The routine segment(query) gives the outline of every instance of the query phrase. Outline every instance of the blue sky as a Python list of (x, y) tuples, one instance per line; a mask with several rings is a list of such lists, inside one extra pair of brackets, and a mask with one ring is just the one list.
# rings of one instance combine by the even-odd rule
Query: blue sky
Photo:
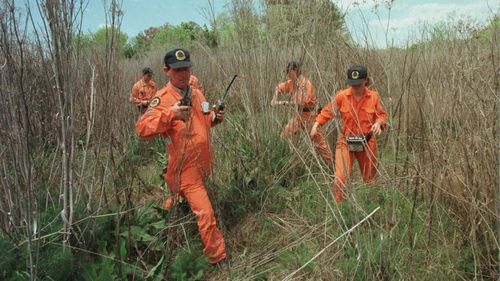
[[(364, 45), (366, 34), (370, 34), (368, 41), (371, 46), (386, 47), (386, 43), (404, 46), (407, 41), (415, 39), (410, 37), (410, 34), (415, 34), (424, 23), (431, 24), (452, 18), (456, 19), (467, 18), (477, 23), (483, 23), (494, 14), (500, 12), (500, 0), (393, 0), (389, 14), (388, 3), (392, 0), (333, 0), (346, 15), (346, 23), (355, 41)], [(121, 29), (131, 37), (149, 27), (162, 25), (168, 23), (175, 25), (185, 21), (194, 21), (201, 25), (208, 24), (207, 13), (209, 5), (209, 0), (122, 0), (122, 9), (124, 13)], [(82, 29), (86, 32), (92, 32), (105, 25), (105, 21), (103, 0), (89, 0), (85, 15)], [(216, 14), (225, 11), (228, 7), (229, 0), (211, 0)], [(108, 4), (111, 0), (105, 0)], [(259, 4), (259, 0), (253, 1)]]
[[(201, 25), (209, 23), (205, 15), (208, 14), (209, 5), (207, 0), (118, 0), (122, 5), (122, 10), (124, 14), (122, 22), (122, 30), (131, 37), (150, 27), (160, 26), (166, 23), (176, 25), (186, 21), (194, 21)], [(90, 31), (92, 32), (105, 25), (104, 2), (109, 6), (110, 0), (88, 0), (88, 5), (85, 12), (84, 25), (84, 31)], [(224, 0), (213, 0), (215, 13), (223, 12), (228, 1)]]

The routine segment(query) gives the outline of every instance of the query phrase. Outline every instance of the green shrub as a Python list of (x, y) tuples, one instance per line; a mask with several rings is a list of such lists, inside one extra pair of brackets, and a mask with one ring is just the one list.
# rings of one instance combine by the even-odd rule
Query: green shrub
[(17, 274), (14, 273), (18, 270), (24, 269), (25, 263), (22, 256), (20, 255), (18, 250), (12, 241), (0, 234), (0, 249), (2, 249), (2, 255), (0, 255), (0, 274), (1, 280), (11, 280), (9, 279)]
[[(220, 213), (224, 214), (224, 223), (229, 228), (242, 220), (247, 215), (265, 209), (277, 212), (281, 210), (286, 206), (284, 187), (293, 185), (296, 178), (303, 175), (295, 169), (290, 169), (290, 175), (286, 177), (280, 175), (289, 163), (291, 155), (287, 142), (279, 139), (279, 133), (269, 135), (264, 116), (255, 116), (263, 122), (257, 122), (256, 127), (243, 131), (239, 129), (240, 124), (245, 124), (246, 116), (241, 113), (229, 117), (225, 126), (238, 128), (224, 131), (224, 136), (226, 147), (225, 151), (230, 157), (229, 161), (236, 164), (225, 166), (225, 170), (215, 175), (227, 188), (221, 189), (218, 200), (220, 205)], [(263, 205), (263, 201), (272, 203), (268, 206)], [(262, 200), (266, 197), (270, 200)], [(252, 136), (251, 134), (257, 135), (257, 137)]]
[(182, 248), (176, 251), (176, 257), (171, 265), (170, 272), (170, 280), (186, 281), (201, 280), (210, 267), (207, 257), (204, 255), (200, 255), (201, 251), (201, 247), (198, 243), (198, 245), (192, 246), (191, 250), (184, 248)]
[(61, 281), (72, 280), (74, 275), (76, 272), (76, 268), (74, 265), (75, 260), (73, 254), (68, 250), (63, 249), (63, 247), (58, 245), (48, 245), (42, 250), (38, 266), (39, 273), (38, 274), (39, 276), (43, 276), (42, 280), (48, 280)]

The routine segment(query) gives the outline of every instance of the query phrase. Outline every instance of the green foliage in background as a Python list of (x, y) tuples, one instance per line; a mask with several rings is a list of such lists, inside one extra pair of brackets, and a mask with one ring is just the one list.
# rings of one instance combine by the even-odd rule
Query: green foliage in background
[(93, 52), (104, 52), (112, 47), (110, 43), (112, 37), (115, 45), (114, 52), (123, 57), (131, 57), (131, 47), (128, 41), (128, 36), (123, 32), (119, 30), (109, 27), (102, 27), (94, 33), (75, 36), (72, 43), (76, 51), (80, 53), (82, 52), (90, 56)]
[(197, 24), (193, 22), (184, 22), (180, 24), (180, 25), (162, 29), (160, 30), (154, 35), (152, 44), (158, 46), (164, 46), (174, 44), (178, 44), (184, 46), (190, 42), (195, 40), (198, 38), (198, 34), (201, 32), (201, 28)]

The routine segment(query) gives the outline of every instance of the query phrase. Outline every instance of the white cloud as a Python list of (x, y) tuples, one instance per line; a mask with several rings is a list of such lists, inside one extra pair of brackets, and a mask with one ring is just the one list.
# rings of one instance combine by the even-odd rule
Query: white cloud
[(355, 8), (359, 8), (362, 9), (374, 7), (375, 5), (383, 3), (389, 1), (387, 0), (335, 0), (331, 1), (333, 2), (339, 7), (341, 11), (346, 11), (351, 10)]
[(418, 4), (413, 6), (409, 14), (410, 17), (416, 17), (422, 19), (431, 19), (442, 20), (447, 18), (452, 13), (468, 15), (476, 15), (478, 16), (487, 11), (487, 5), (478, 1), (477, 2), (465, 4), (446, 3), (434, 3)]
[(404, 28), (412, 26), (418, 23), (421, 20), (417, 17), (408, 17), (406, 18), (400, 18), (388, 20), (387, 19), (383, 20), (381, 20), (375, 19), (369, 22), (370, 26), (384, 28), (386, 28), (388, 23), (389, 23), (389, 27), (395, 28), (394, 27), (400, 28)]
[[(440, 21), (444, 21), (452, 17), (470, 17), (478, 19), (484, 19), (488, 17), (489, 11), (488, 7), (485, 2), (477, 1), (478, 2), (464, 4), (452, 3), (428, 3), (409, 5), (403, 8), (407, 11), (407, 15), (395, 13), (393, 13), (393, 19), (371, 20), (370, 22), (371, 26), (386, 27), (388, 23), (391, 28), (400, 29), (409, 28), (421, 23), (433, 24)], [(396, 6), (394, 12), (402, 9)]]
[[(354, 37), (360, 37), (362, 42), (367, 34), (376, 46), (382, 47), (386, 45), (386, 38), (391, 42), (405, 42), (412, 37), (419, 36), (418, 29), (425, 24), (433, 24), (442, 21), (461, 19), (470, 19), (477, 23), (483, 23), (490, 19), (493, 14), (500, 12), (500, 0), (447, 0), (393, 0), (390, 11), (387, 7), (388, 0), (358, 0), (338, 0), (336, 1), (343, 11), (347, 11), (347, 24), (349, 29)], [(354, 6), (354, 2), (362, 2), (358, 7)], [(388, 31), (387, 38), (385, 32)]]

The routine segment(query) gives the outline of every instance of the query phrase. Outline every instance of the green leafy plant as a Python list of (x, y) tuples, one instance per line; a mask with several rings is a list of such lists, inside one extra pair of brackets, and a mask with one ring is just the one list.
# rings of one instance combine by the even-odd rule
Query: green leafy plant
[(170, 279), (172, 280), (187, 281), (202, 280), (205, 273), (210, 267), (207, 257), (203, 255), (200, 255), (201, 250), (201, 246), (198, 244), (191, 247), (191, 249), (186, 248), (182, 248), (177, 251), (176, 256), (170, 267)]

